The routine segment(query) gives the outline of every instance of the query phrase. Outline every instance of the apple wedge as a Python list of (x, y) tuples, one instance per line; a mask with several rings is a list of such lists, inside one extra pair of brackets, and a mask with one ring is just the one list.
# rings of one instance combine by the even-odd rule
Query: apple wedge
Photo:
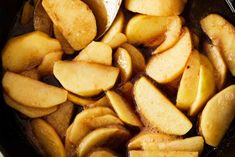
[(70, 102), (68, 101), (62, 104), (61, 104), (57, 111), (51, 114), (46, 116), (45, 119), (55, 130), (57, 132), (61, 139), (64, 139), (66, 132), (66, 131), (69, 126), (72, 116), (73, 116), (74, 108), (73, 104)]
[(69, 139), (71, 142), (75, 144), (79, 144), (79, 143), (84, 136), (92, 130), (92, 129), (93, 128), (89, 127), (89, 123), (96, 117), (97, 117), (105, 115), (115, 115), (115, 113), (110, 109), (106, 107), (96, 107), (94, 108), (90, 108), (83, 111), (76, 116), (73, 123), (73, 127), (71, 129)]
[[(114, 127), (104, 128), (100, 128), (95, 130), (90, 133), (82, 140), (77, 149), (77, 154), (79, 157), (83, 157), (87, 155), (93, 148), (105, 145), (106, 144), (109, 146), (115, 146), (119, 147), (119, 144), (123, 143), (124, 141), (128, 140), (128, 139), (130, 135), (129, 131), (121, 127), (120, 127), (112, 126)], [(115, 142), (112, 142), (113, 141)]]
[(110, 150), (106, 148), (99, 148), (94, 150), (90, 153), (89, 153), (88, 157), (118, 157), (118, 155), (117, 155), (113, 152)]
[(124, 82), (128, 81), (131, 77), (132, 73), (132, 62), (131, 57), (128, 52), (128, 51), (122, 48), (118, 48), (114, 55), (114, 61), (116, 66), (120, 69), (120, 73), (122, 81)]
[(128, 149), (131, 150), (137, 150), (139, 149), (150, 150), (150, 148), (156, 149), (158, 144), (162, 142), (166, 142), (174, 140), (178, 139), (177, 138), (176, 136), (169, 135), (161, 133), (148, 131), (143, 131), (138, 134), (138, 135), (131, 139), (129, 143), (128, 144)]
[(182, 33), (178, 42), (171, 48), (167, 50), (163, 53), (153, 56), (150, 60), (147, 66), (146, 71), (147, 75), (148, 75), (153, 79), (159, 83), (168, 83), (176, 79), (177, 78), (182, 74), (187, 63), (187, 61), (192, 51), (192, 43), (190, 33), (187, 27), (183, 27)]
[(196, 97), (197, 93), (199, 80), (200, 66), (200, 55), (198, 51), (194, 49), (189, 58), (187, 62), (186, 67), (184, 70), (183, 75), (181, 79), (179, 89), (178, 88), (176, 103), (177, 101), (177, 108), (178, 108), (185, 111), (189, 110)]
[(53, 67), (55, 62), (61, 60), (62, 58), (63, 52), (61, 51), (57, 51), (59, 52), (52, 52), (44, 56), (44, 57), (40, 65), (39, 65), (37, 69), (38, 69), (38, 71), (42, 76), (49, 75), (53, 74)]
[(220, 49), (217, 46), (209, 44), (210, 43), (205, 43), (204, 45), (204, 49), (209, 59), (213, 65), (215, 70), (214, 69), (216, 85), (218, 90), (221, 90), (224, 86), (226, 80), (227, 70), (227, 66), (224, 61), (223, 57), (222, 57)]
[(55, 63), (54, 67), (53, 72), (56, 78), (57, 78), (64, 88), (73, 93), (82, 96), (94, 96), (105, 90), (107, 90), (113, 87), (117, 79), (119, 73), (119, 69), (114, 67), (102, 65), (94, 63), (90, 63), (81, 61), (59, 61)]
[(204, 138), (207, 144), (212, 146), (217, 147), (225, 134), (234, 118), (235, 112), (235, 103), (234, 105), (235, 99), (235, 85), (232, 85), (228, 87), (221, 91), (209, 100), (202, 112), (199, 125), (200, 129), (199, 129), (201, 134)]
[(116, 33), (110, 41), (106, 43), (113, 49), (114, 49), (118, 47), (127, 42), (127, 38), (125, 34), (121, 33)]
[(95, 128), (99, 128), (111, 125), (124, 125), (122, 121), (118, 118), (113, 115), (111, 115), (107, 114), (107, 115), (100, 116), (95, 118), (93, 118), (91, 122), (87, 124), (88, 126), (94, 129)]
[(74, 61), (82, 61), (98, 63), (106, 65), (112, 65), (112, 50), (110, 46), (106, 44), (101, 42), (97, 42), (93, 41), (78, 54), (74, 59)]
[[(141, 116), (148, 122), (151, 127), (156, 128), (163, 132), (167, 134), (178, 135), (183, 135), (187, 133), (192, 127), (192, 124), (188, 118), (181, 112), (162, 94), (149, 80), (144, 77), (142, 77), (134, 83), (134, 98)], [(145, 91), (147, 92), (142, 92)]]
[(45, 116), (54, 112), (57, 110), (57, 106), (56, 106), (49, 108), (35, 108), (22, 105), (18, 103), (5, 94), (3, 94), (4, 99), (7, 105), (23, 114), (27, 116), (28, 117), (33, 118), (37, 118)]
[(46, 156), (55, 157), (66, 157), (65, 149), (59, 137), (53, 128), (43, 120), (41, 119), (33, 119), (31, 122), (32, 127), (34, 135), (35, 135)]
[(25, 71), (21, 73), (20, 74), (24, 76), (28, 77), (35, 80), (40, 80), (40, 76), (41, 77), (37, 69), (35, 67), (34, 69)]
[(145, 59), (143, 55), (137, 48), (130, 44), (126, 43), (122, 45), (121, 46), (121, 47), (128, 51), (128, 52), (131, 57), (133, 67), (133, 71), (136, 73), (141, 72), (145, 70)]
[(10, 72), (6, 72), (3, 77), (2, 81), (2, 85), (4, 90), (8, 96), (9, 96), (17, 102), (23, 105), (31, 107), (42, 108), (49, 108), (60, 104), (66, 101), (67, 99), (67, 93), (68, 92), (63, 89), (43, 83), (39, 81), (17, 74)]
[(70, 93), (68, 93), (68, 100), (74, 103), (75, 104), (83, 106), (95, 103), (95, 101), (90, 99), (84, 98), (79, 97)]
[(161, 151), (157, 150), (151, 151), (147, 151), (131, 150), (133, 151), (129, 151), (129, 157), (199, 157), (199, 153), (197, 152), (180, 151)]
[(142, 123), (141, 122), (134, 111), (124, 98), (120, 96), (120, 95), (113, 91), (108, 91), (107, 90), (106, 95), (110, 102), (114, 110), (117, 114), (120, 119), (127, 124), (132, 125), (130, 126), (142, 127)]
[(42, 4), (47, 13), (55, 25), (72, 47), (76, 50), (80, 50), (85, 47), (95, 38), (97, 31), (96, 20), (94, 15), (90, 9), (87, 4), (82, 1), (78, 0), (69, 1), (65, 0), (42, 0)]
[(205, 105), (206, 102), (213, 96), (216, 91), (216, 88), (214, 74), (214, 70), (212, 65), (206, 56), (200, 54), (200, 60), (201, 64), (200, 69), (199, 80), (198, 84), (197, 93), (194, 101), (191, 105), (189, 112), (190, 117), (191, 116), (194, 116), (202, 110)]
[(212, 41), (214, 46), (215, 45), (218, 46), (220, 49), (223, 57), (229, 69), (233, 75), (234, 77), (235, 75), (235, 55), (234, 53), (235, 49), (235, 45), (233, 44), (235, 41), (235, 30), (234, 26), (227, 21), (222, 17), (219, 15), (215, 14), (211, 14), (207, 16), (200, 21), (202, 29), (208, 36)]
[(75, 157), (76, 155), (76, 145), (72, 143), (69, 139), (70, 134), (73, 124), (73, 123), (67, 128), (66, 133), (64, 145), (66, 153), (66, 156), (69, 157)]
[(169, 0), (146, 0), (142, 1), (138, 0), (126, 0), (125, 2), (125, 6), (127, 10), (131, 10), (130, 11), (139, 13), (144, 14), (156, 16), (167, 16), (180, 15), (182, 12), (187, 1), (188, 0), (173, 0), (175, 1)]
[(3, 68), (10, 71), (15, 72), (21, 72), (32, 69), (40, 64), (44, 56), (50, 52), (59, 51), (61, 50), (61, 46), (59, 42), (56, 39), (50, 38), (47, 34), (37, 31), (29, 33), (17, 37), (11, 38), (7, 43), (4, 48), (2, 52), (2, 60)]

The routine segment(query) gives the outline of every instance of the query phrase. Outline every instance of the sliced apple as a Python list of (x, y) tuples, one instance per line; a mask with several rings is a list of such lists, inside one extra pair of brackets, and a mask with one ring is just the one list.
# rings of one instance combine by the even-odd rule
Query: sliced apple
[(200, 54), (200, 60), (201, 64), (200, 69), (199, 80), (198, 84), (197, 93), (195, 99), (190, 108), (189, 114), (190, 116), (194, 116), (202, 110), (205, 105), (206, 102), (213, 96), (216, 91), (215, 81), (214, 74), (214, 70), (212, 65), (206, 56)]
[(35, 67), (34, 69), (25, 71), (21, 73), (21, 75), (31, 78), (35, 80), (39, 80), (41, 76), (40, 75), (37, 69)]
[(32, 69), (40, 64), (42, 60), (45, 55), (51, 52), (58, 51), (62, 50), (60, 44), (56, 39), (50, 38), (47, 34), (37, 31), (29, 33), (16, 37), (15, 37), (9, 40), (5, 46), (2, 52), (2, 61), (3, 67), (5, 70), (9, 70), (13, 72), (21, 72)]
[(110, 46), (110, 47), (114, 49), (118, 47), (127, 42), (127, 38), (125, 34), (121, 33), (116, 33), (110, 41), (106, 43)]
[(126, 43), (122, 45), (121, 46), (121, 47), (128, 51), (129, 55), (130, 54), (133, 66), (133, 71), (136, 73), (141, 72), (145, 70), (145, 59), (143, 55), (137, 48), (130, 44)]
[(113, 87), (115, 83), (119, 73), (119, 69), (114, 67), (107, 66), (94, 63), (90, 63), (81, 61), (59, 61), (55, 63), (54, 68), (54, 74), (55, 76), (60, 82), (64, 88), (73, 93), (82, 96), (94, 96), (105, 90), (107, 90)]
[(42, 148), (47, 156), (54, 157), (66, 157), (65, 149), (59, 137), (53, 128), (43, 120), (41, 119), (33, 119), (31, 123), (33, 131)]
[(229, 69), (233, 75), (234, 77), (235, 75), (235, 52), (234, 54), (235, 49), (235, 45), (233, 44), (235, 41), (235, 30), (234, 26), (227, 21), (222, 17), (220, 15), (214, 14), (210, 14), (200, 21), (203, 30), (209, 37), (212, 40), (213, 44), (219, 47), (226, 63), (227, 64)]
[[(187, 133), (192, 127), (192, 124), (189, 119), (174, 106), (156, 87), (148, 80), (144, 77), (142, 77), (135, 83), (134, 88), (134, 98), (136, 102), (139, 111), (142, 117), (143, 116), (144, 117), (151, 127), (157, 128), (161, 131), (168, 134), (177, 135), (183, 135)], [(147, 91), (148, 92), (143, 92), (143, 91)]]
[[(103, 146), (104, 144), (108, 143), (108, 146), (112, 145), (117, 146), (128, 139), (130, 135), (128, 131), (125, 129), (121, 127), (110, 127), (108, 128), (100, 128), (93, 131), (86, 136), (81, 142), (77, 149), (77, 155), (80, 157), (86, 156), (91, 150), (92, 149), (95, 147)], [(116, 141), (112, 143), (111, 141)]]
[(144, 14), (156, 16), (167, 16), (180, 15), (182, 12), (187, 1), (188, 0), (173, 0), (175, 1), (169, 0), (146, 0), (142, 1), (138, 0), (126, 0), (125, 3), (125, 5), (126, 9), (130, 10), (130, 11), (139, 13)]
[(122, 48), (118, 48), (114, 55), (114, 59), (115, 63), (120, 70), (121, 77), (122, 81), (126, 82), (127, 81), (129, 80), (132, 74), (132, 62), (131, 57), (128, 52), (124, 49)]
[(113, 40), (114, 36), (118, 33), (122, 33), (123, 27), (124, 29), (125, 17), (122, 11), (123, 10), (119, 10), (119, 11), (111, 27), (108, 31), (106, 34), (105, 32), (105, 34), (101, 41), (105, 43), (108, 43)]
[(217, 147), (225, 134), (234, 118), (235, 112), (235, 103), (234, 105), (235, 99), (235, 85), (231, 85), (220, 92), (210, 99), (206, 105), (206, 106), (202, 112), (202, 114), (200, 120), (200, 132), (203, 136), (207, 144), (212, 146)]
[(113, 152), (110, 150), (106, 148), (99, 148), (94, 150), (90, 153), (89, 153), (88, 157), (118, 157), (118, 155), (117, 155)]
[(42, 0), (42, 4), (47, 13), (55, 25), (58, 29), (63, 35), (70, 44), (75, 50), (80, 50), (86, 46), (95, 38), (97, 31), (96, 20), (94, 15), (90, 9), (87, 4), (82, 1), (78, 0), (69, 1), (65, 0), (52, 0), (54, 1), (46, 0)]
[(130, 125), (138, 127), (142, 127), (142, 123), (141, 122), (134, 111), (124, 98), (120, 96), (120, 95), (113, 91), (107, 91), (106, 94), (114, 110), (117, 114), (120, 119), (124, 122)]
[(56, 131), (61, 138), (62, 139), (64, 139), (66, 132), (67, 129), (70, 123), (71, 119), (73, 115), (74, 107), (72, 103), (68, 101), (62, 104), (61, 104), (57, 111), (45, 117), (45, 119)]
[(64, 90), (60, 88), (46, 84), (36, 80), (17, 74), (10, 72), (6, 72), (3, 77), (2, 81), (2, 85), (4, 90), (6, 94), (19, 103), (23, 105), (31, 107), (44, 108), (49, 108), (60, 104), (66, 101), (67, 99), (67, 91)]
[(84, 136), (92, 130), (93, 129), (88, 127), (90, 126), (88, 124), (93, 118), (109, 114), (110, 115), (115, 115), (115, 113), (110, 109), (106, 107), (96, 107), (94, 108), (90, 108), (83, 111), (77, 115), (73, 123), (73, 126), (70, 132), (69, 140), (73, 143), (75, 144), (79, 144), (79, 143)]
[(44, 56), (44, 57), (41, 63), (38, 67), (38, 71), (40, 74), (41, 75), (49, 75), (53, 74), (53, 67), (55, 62), (61, 60), (62, 58), (63, 52), (61, 51), (57, 51), (59, 52), (52, 52)]
[(194, 49), (190, 56), (186, 65), (186, 67), (184, 70), (184, 72), (182, 78), (180, 82), (179, 90), (178, 90), (176, 102), (177, 102), (177, 108), (181, 109), (182, 110), (189, 110), (196, 97), (197, 93), (199, 80), (200, 74), (200, 55), (198, 51)]
[(112, 50), (110, 46), (102, 42), (96, 42), (94, 41), (91, 43), (78, 54), (74, 59), (76, 61), (84, 61), (98, 63), (106, 65), (112, 65)]
[(111, 106), (110, 102), (106, 96), (104, 96), (95, 102), (89, 105), (86, 106), (90, 108), (91, 107), (97, 107), (101, 106), (106, 107), (111, 107)]
[(129, 157), (199, 157), (199, 153), (197, 152), (180, 151), (161, 151), (157, 150), (151, 151), (143, 151), (133, 150), (129, 152)]
[(54, 112), (57, 110), (57, 106), (56, 106), (49, 108), (35, 108), (22, 105), (18, 103), (5, 94), (3, 94), (4, 99), (7, 105), (23, 114), (31, 118), (38, 118), (44, 116), (45, 116)]
[(65, 143), (64, 144), (67, 157), (75, 157), (76, 155), (76, 145), (72, 143), (69, 139), (70, 134), (73, 124), (73, 122), (68, 128), (66, 132)]
[(192, 51), (192, 43), (190, 33), (188, 29), (189, 28), (184, 27), (182, 33), (178, 42), (171, 48), (167, 50), (163, 53), (153, 56), (150, 60), (148, 64), (146, 69), (146, 73), (153, 79), (159, 83), (168, 83), (174, 80), (180, 76), (182, 74), (187, 63), (187, 61)]
[(96, 102), (95, 101), (90, 99), (84, 98), (79, 97), (70, 93), (68, 93), (68, 100), (78, 105), (82, 105), (81, 106), (92, 104)]
[(221, 90), (224, 86), (226, 78), (227, 72), (227, 67), (221, 54), (221, 52), (219, 48), (217, 46), (209, 44), (210, 43), (205, 43), (204, 45), (204, 49), (209, 59), (213, 65), (215, 69), (214, 71), (215, 75), (216, 87), (217, 85), (218, 90)]
[(150, 148), (154, 147), (154, 149), (156, 149), (156, 145), (157, 147), (158, 143), (172, 141), (172, 140), (176, 140), (178, 138), (175, 136), (173, 136), (161, 133), (148, 131), (142, 131), (136, 136), (132, 139), (130, 141), (128, 144), (128, 149), (131, 150), (135, 150), (139, 149), (150, 150)]
[(88, 125), (90, 127), (94, 129), (95, 128), (99, 128), (111, 125), (124, 125), (122, 121), (118, 118), (112, 115), (107, 114), (107, 115), (100, 116), (93, 119), (92, 120)]

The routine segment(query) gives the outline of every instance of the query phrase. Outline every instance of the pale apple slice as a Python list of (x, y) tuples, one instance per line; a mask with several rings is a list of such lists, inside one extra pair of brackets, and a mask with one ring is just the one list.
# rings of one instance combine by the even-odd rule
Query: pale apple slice
[(144, 77), (142, 77), (135, 83), (134, 88), (134, 98), (141, 116), (143, 116), (149, 124), (152, 127), (157, 128), (161, 131), (168, 134), (177, 135), (183, 135), (187, 133), (192, 127), (192, 124), (188, 118), (181, 112), (162, 94), (149, 80)]
[(107, 91), (106, 94), (114, 110), (117, 114), (120, 119), (124, 122), (132, 126), (141, 127), (142, 127), (142, 123), (141, 122), (134, 111), (125, 99), (115, 92), (113, 91)]
[(132, 72), (132, 62), (131, 57), (128, 52), (128, 51), (122, 48), (118, 48), (114, 55), (114, 61), (117, 66), (120, 70), (120, 73), (122, 81), (126, 82), (127, 81), (131, 78)]
[(130, 10), (130, 11), (139, 13), (144, 14), (156, 16), (167, 16), (180, 15), (182, 12), (187, 1), (188, 0), (173, 0), (175, 1), (169, 0), (146, 0), (142, 1), (138, 0), (126, 0), (125, 3), (125, 5), (126, 9)]
[(197, 152), (181, 151), (158, 151), (160, 150), (148, 151), (132, 150), (133, 151), (129, 151), (129, 157), (199, 157), (199, 153)]
[(121, 33), (116, 33), (110, 41), (106, 43), (110, 46), (110, 47), (114, 49), (118, 47), (127, 42), (127, 38), (125, 34)]
[(106, 148), (99, 148), (94, 150), (90, 153), (89, 153), (88, 157), (118, 157), (118, 155), (117, 155), (112, 151)]
[[(95, 130), (90, 133), (82, 140), (77, 149), (77, 154), (79, 157), (83, 157), (87, 155), (93, 148), (105, 145), (106, 143), (109, 146), (113, 145), (114, 146), (118, 146), (129, 138), (130, 135), (128, 130), (125, 129), (121, 127), (111, 127), (107, 128), (100, 128)], [(111, 142), (114, 141), (113, 143)]]
[(41, 63), (38, 67), (38, 72), (41, 73), (39, 74), (43, 76), (45, 75), (49, 75), (53, 74), (53, 67), (55, 62), (61, 60), (62, 58), (63, 52), (61, 51), (57, 51), (59, 52), (52, 52), (44, 56), (44, 57)]
[(206, 105), (206, 106), (202, 112), (202, 114), (200, 118), (200, 129), (199, 129), (201, 134), (204, 138), (207, 144), (212, 146), (217, 147), (225, 134), (234, 118), (235, 112), (235, 103), (234, 105), (235, 99), (235, 85), (231, 85), (220, 92), (210, 99)]
[(83, 98), (72, 94), (70, 93), (68, 93), (68, 100), (78, 105), (84, 106), (87, 105), (95, 103), (95, 101), (87, 98)]
[(94, 129), (95, 128), (99, 128), (111, 125), (124, 125), (122, 121), (118, 118), (112, 115), (107, 114), (107, 115), (100, 116), (93, 119), (91, 120), (93, 121), (89, 121), (91, 122), (87, 124), (88, 126)]
[(5, 94), (3, 94), (4, 99), (7, 105), (18, 111), (23, 114), (31, 118), (38, 118), (44, 116), (45, 116), (54, 112), (57, 110), (57, 106), (56, 106), (49, 108), (35, 108), (22, 105), (18, 103)]
[(59, 61), (55, 63), (54, 68), (54, 74), (55, 76), (60, 82), (64, 88), (73, 93), (82, 96), (94, 96), (105, 90), (107, 90), (113, 87), (115, 83), (119, 73), (119, 69), (114, 67), (102, 65), (94, 63), (90, 63), (81, 61)]
[(35, 69), (25, 71), (21, 73), (21, 75), (31, 78), (35, 80), (39, 80), (41, 76), (40, 75), (38, 71), (38, 69), (34, 68)]
[(111, 106), (110, 102), (107, 97), (108, 96), (104, 96), (95, 102), (86, 106), (87, 107), (89, 108), (94, 107), (101, 107), (99, 106), (107, 107), (111, 108)]
[(72, 143), (69, 139), (70, 134), (73, 124), (73, 122), (68, 128), (66, 132), (65, 142), (64, 143), (66, 154), (67, 157), (75, 157), (76, 155), (76, 145)]
[(17, 102), (23, 105), (31, 107), (44, 108), (49, 108), (60, 104), (66, 101), (67, 99), (67, 93), (68, 92), (63, 89), (53, 86), (44, 83), (21, 75), (10, 72), (6, 72), (3, 77), (2, 81), (2, 85), (4, 90), (8, 96), (9, 96)]
[(158, 143), (172, 141), (172, 140), (176, 140), (178, 138), (175, 136), (169, 135), (161, 133), (148, 131), (143, 131), (138, 134), (138, 135), (131, 139), (129, 143), (128, 144), (128, 149), (131, 150), (136, 150), (141, 149), (148, 150), (153, 147), (156, 149), (156, 145), (157, 147)]
[(115, 115), (115, 113), (110, 109), (106, 107), (96, 107), (94, 108), (90, 108), (83, 111), (77, 115), (73, 123), (73, 126), (70, 132), (69, 140), (73, 143), (75, 144), (79, 144), (79, 143), (84, 136), (92, 130), (92, 128), (87, 124), (89, 123), (96, 117), (97, 117), (109, 114), (110, 115)]
[(215, 70), (214, 69), (216, 85), (218, 90), (221, 90), (224, 86), (226, 80), (227, 74), (227, 67), (221, 54), (221, 52), (219, 48), (217, 46), (209, 44), (210, 43), (205, 43), (204, 45), (204, 49), (209, 59), (213, 65)]
[(145, 70), (145, 59), (143, 55), (137, 48), (130, 44), (126, 43), (122, 45), (121, 46), (121, 47), (128, 51), (129, 55), (130, 54), (133, 66), (133, 71), (136, 73), (141, 72)]
[(194, 116), (202, 110), (205, 105), (206, 102), (213, 96), (216, 91), (216, 88), (214, 74), (214, 70), (212, 65), (206, 56), (200, 54), (200, 60), (201, 64), (200, 69), (199, 80), (198, 84), (197, 93), (195, 99), (190, 108), (189, 113), (190, 116)]
[(44, 56), (50, 52), (59, 51), (61, 50), (61, 46), (59, 42), (56, 39), (50, 38), (47, 34), (37, 31), (29, 33), (16, 37), (15, 37), (9, 40), (5, 46), (2, 52), (2, 61), (3, 67), (5, 70), (9, 70), (13, 72), (21, 72), (32, 69), (40, 64)]
[(234, 77), (235, 75), (235, 45), (233, 44), (235, 41), (235, 30), (234, 26), (227, 21), (222, 17), (219, 15), (215, 14), (211, 14), (201, 20), (201, 26), (203, 30), (209, 37), (212, 40), (213, 44), (219, 47), (226, 63), (227, 64), (229, 69), (233, 75)]
[(42, 0), (42, 4), (47, 13), (55, 25), (72, 47), (76, 50), (80, 50), (85, 47), (95, 38), (97, 31), (96, 19), (93, 13), (90, 9), (87, 4), (82, 1), (78, 0), (69, 1), (65, 0)]
[(43, 120), (41, 119), (33, 119), (31, 123), (33, 131), (34, 134), (39, 142), (39, 143), (43, 150), (46, 155), (52, 157), (66, 157), (65, 149), (59, 137), (53, 128)]
[(64, 139), (66, 132), (66, 131), (69, 126), (71, 119), (73, 115), (74, 109), (74, 105), (70, 102), (68, 101), (62, 104), (61, 104), (57, 111), (45, 117), (45, 119), (56, 131), (62, 140), (63, 139)]
[(74, 59), (74, 61), (82, 61), (98, 63), (106, 65), (112, 65), (112, 50), (110, 46), (109, 45), (102, 42), (97, 42), (93, 41), (78, 54)]
[(182, 78), (180, 82), (179, 90), (178, 90), (176, 102), (177, 102), (177, 108), (181, 109), (182, 110), (189, 110), (196, 97), (197, 93), (198, 85), (199, 81), (200, 65), (200, 55), (198, 51), (194, 49), (190, 56), (186, 65)]
[(189, 28), (184, 27), (182, 31), (182, 33), (178, 42), (171, 48), (167, 50), (163, 53), (153, 56), (150, 60), (148, 64), (146, 69), (146, 73), (153, 79), (159, 83), (168, 83), (174, 80), (180, 76), (183, 72), (186, 65), (188, 59), (192, 51), (192, 43), (190, 33), (188, 29)]
[(184, 139), (179, 139), (171, 141), (158, 143), (157, 147), (161, 150), (168, 151), (186, 151), (197, 152), (201, 153), (203, 151), (204, 145), (204, 141), (202, 137), (200, 136), (194, 136), (196, 137), (192, 137)]
[(111, 27), (108, 31), (106, 34), (105, 32), (105, 34), (101, 41), (105, 43), (109, 43), (112, 39), (113, 41), (114, 36), (118, 33), (122, 33), (124, 26), (125, 21), (125, 17), (122, 11), (123, 10), (119, 10), (119, 11)]

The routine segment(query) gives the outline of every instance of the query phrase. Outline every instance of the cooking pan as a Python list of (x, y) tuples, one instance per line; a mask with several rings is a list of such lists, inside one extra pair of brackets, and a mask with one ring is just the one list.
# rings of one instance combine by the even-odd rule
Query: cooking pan
[[(2, 152), (4, 157), (36, 157), (40, 156), (37, 152), (29, 143), (26, 139), (24, 135), (24, 131), (22, 125), (19, 121), (18, 117), (15, 111), (8, 107), (5, 103), (2, 96), (2, 91), (0, 97), (0, 153), (0, 157)], [(235, 13), (233, 8), (235, 1), (233, 0), (188, 0), (187, 5), (183, 14), (186, 20), (187, 25), (193, 29), (195, 33), (206, 40), (206, 36), (201, 31), (198, 21), (203, 17), (210, 13), (218, 13), (224, 17), (233, 24), (235, 24)], [(25, 32), (33, 30), (32, 23), (23, 28), (17, 27), (15, 24), (18, 16), (23, 6), (24, 0), (0, 0), (0, 52), (9, 36), (19, 35)], [(205, 157), (235, 157), (235, 122), (234, 120), (221, 143), (218, 148), (213, 148), (209, 146), (205, 146), (202, 156)], [(11, 31), (14, 26), (16, 29), (22, 29), (19, 31)], [(231, 77), (229, 81), (235, 83), (235, 79)], [(2, 76), (2, 71), (0, 72), (1, 76)]]

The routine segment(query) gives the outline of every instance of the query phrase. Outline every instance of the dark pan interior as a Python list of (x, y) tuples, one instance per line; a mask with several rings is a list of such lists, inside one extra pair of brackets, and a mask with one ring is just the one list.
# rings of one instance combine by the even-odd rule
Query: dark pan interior
[[(0, 104), (0, 149), (5, 157), (35, 157), (39, 156), (33, 148), (27, 141), (22, 132), (21, 126), (18, 122), (16, 114), (13, 110), (6, 106), (2, 97), (2, 93), (1, 92), (0, 97), (1, 106)], [(201, 31), (198, 22), (201, 18), (205, 16), (209, 13), (218, 13), (224, 17), (232, 23), (235, 24), (235, 17), (224, 0), (187, 0), (189, 1), (185, 10), (183, 14), (186, 19), (186, 23), (201, 37), (206, 39), (205, 35)], [(11, 28), (13, 27), (15, 22), (17, 13), (19, 12), (22, 6), (24, 0), (0, 0), (0, 50), (2, 49), (8, 37), (9, 37)], [(206, 146), (204, 151), (203, 156), (212, 157), (235, 157), (235, 120), (231, 126), (220, 145), (219, 148), (215, 149), (208, 146)], [(231, 82), (235, 82), (234, 78), (231, 77)], [(1, 73), (2, 76), (2, 70)]]

